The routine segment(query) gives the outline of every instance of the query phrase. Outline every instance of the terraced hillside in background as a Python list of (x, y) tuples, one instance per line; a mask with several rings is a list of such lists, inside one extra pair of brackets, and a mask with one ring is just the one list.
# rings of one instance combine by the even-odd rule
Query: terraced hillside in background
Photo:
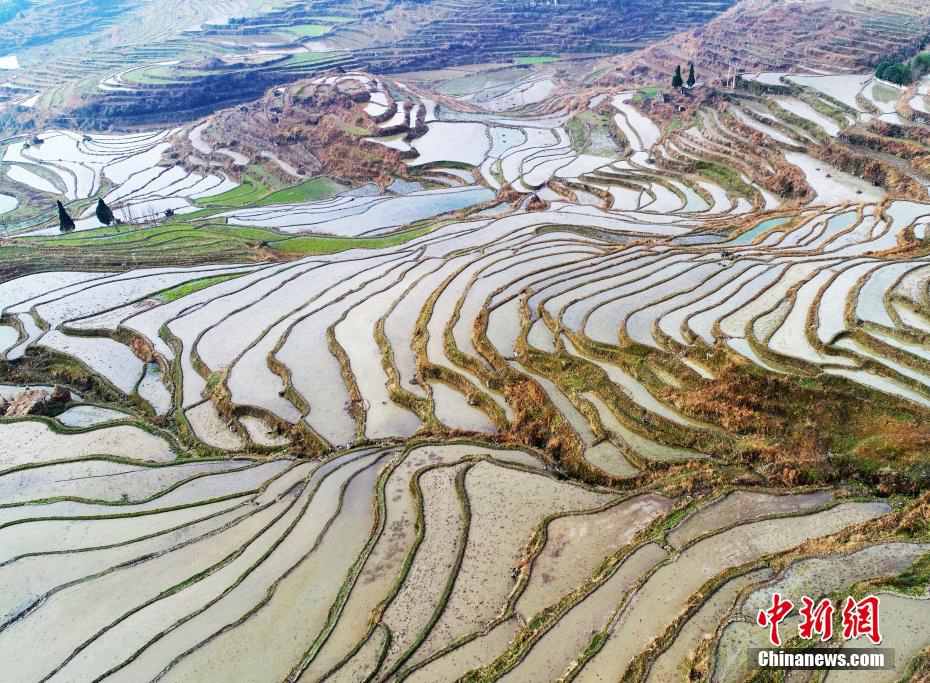
[[(390, 78), (359, 72), (325, 75), (271, 89), (261, 99), (165, 130), (129, 133), (51, 130), (4, 140), (0, 201), (12, 206), (0, 247), (0, 398), (0, 662), (15, 681), (763, 681), (744, 654), (767, 635), (753, 620), (770, 597), (881, 595), (886, 642), (896, 649), (895, 667), (868, 680), (901, 681), (929, 674), (930, 476), (926, 461), (930, 407), (930, 216), (927, 134), (918, 114), (927, 103), (926, 81), (905, 90), (874, 80), (870, 74), (748, 73), (733, 91), (701, 86), (689, 92), (569, 86), (571, 74), (551, 62), (522, 68), (454, 68)], [(58, 199), (76, 218), (75, 231), (61, 235), (52, 208)], [(122, 222), (103, 227), (93, 209), (102, 196)], [(830, 647), (869, 646), (835, 637)]]
[(334, 68), (367, 70), (380, 73), (484, 63), (509, 63), (568, 54), (604, 54), (637, 48), (685, 27), (700, 25), (731, 5), (733, 0), (671, 0), (662, 3), (569, 1), (556, 3), (469, 0), (465, 2), (379, 0), (306, 2), (302, 0), (225, 0), (221, 3), (200, 1), (169, 4), (149, 2), (116, 3), (101, 11), (94, 2), (77, 2), (60, 18), (53, 16), (58, 3), (40, 2), (0, 28), (0, 40), (17, 60), (19, 68), (5, 71), (0, 87), (0, 130), (14, 131), (55, 126), (102, 129), (186, 121), (228, 105), (254, 99), (268, 88)]
[(780, 0), (744, 0), (704, 26), (679, 33), (637, 52), (608, 59), (601, 73), (602, 80), (632, 84), (670, 77), (676, 65), (693, 61), (701, 65), (704, 79), (728, 81), (738, 72), (807, 71), (813, 73), (837, 73), (867, 70), (882, 59), (912, 54), (926, 44), (930, 33), (930, 11), (925, 4), (911, 0), (857, 0), (784, 2)]
[(115, 4), (99, 17), (93, 3), (75, 2), (69, 21), (49, 21), (55, 3), (36, 3), (20, 17), (0, 25), (0, 42), (6, 37), (11, 55), (0, 57), (4, 78), (0, 84), (0, 129), (9, 132), (60, 127), (90, 130), (184, 122), (260, 96), (267, 88), (326, 72), (357, 69), (383, 74), (452, 68), (525, 67), (562, 58), (561, 74), (574, 84), (641, 85), (668, 79), (676, 64), (698, 63), (702, 81), (731, 81), (738, 72), (858, 73), (884, 59), (917, 50), (930, 35), (930, 16), (921, 3), (905, 0), (877, 3), (864, 0), (782, 2), (776, 0), (635, 2), (497, 3), (379, 0), (355, 3), (333, 0), (310, 4), (295, 0), (230, 0), (221, 3), (185, 2), (168, 7), (150, 2)]

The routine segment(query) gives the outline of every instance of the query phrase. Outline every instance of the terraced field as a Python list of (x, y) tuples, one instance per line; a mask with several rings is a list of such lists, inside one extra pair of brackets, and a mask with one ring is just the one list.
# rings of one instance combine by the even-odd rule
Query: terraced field
[(789, 69), (811, 74), (854, 74), (871, 68), (890, 55), (913, 53), (925, 45), (930, 26), (930, 13), (925, 5), (911, 0), (840, 0), (832, 3), (814, 0), (786, 3), (779, 0), (751, 0), (736, 3), (726, 11), (700, 27), (682, 31), (633, 53), (606, 59), (617, 69), (601, 67), (600, 75), (607, 79), (627, 82), (652, 81), (658, 75), (672, 75), (675, 65), (695, 61), (707, 80), (731, 81), (737, 73), (779, 72)]
[[(392, 79), (355, 71), (314, 77), (250, 105), (268, 122), (293, 114), (292, 99), (337, 90), (343, 125), (329, 140), (372, 164), (348, 174), (322, 151), (299, 174), (288, 152), (222, 113), (168, 130), (113, 134), (53, 130), (3, 142), (3, 192), (30, 208), (0, 242), (0, 398), (0, 661), (11, 681), (767, 681), (747, 664), (746, 649), (766, 636), (753, 620), (774, 589), (789, 597), (881, 594), (896, 668), (883, 681), (926, 674), (930, 523), (926, 453), (930, 407), (930, 216), (921, 127), (896, 109), (914, 92), (877, 93), (869, 75), (760, 73), (735, 90), (658, 95), (595, 86), (566, 94), (564, 75), (544, 59), (531, 69), (422, 72)], [(78, 218), (75, 232), (59, 235), (52, 202), (59, 198)], [(95, 198), (104, 197), (123, 222), (99, 226)], [(895, 119), (879, 105), (895, 96)]]
[(270, 87), (334, 69), (363, 69), (380, 73), (491, 63), (532, 65), (562, 54), (601, 54), (630, 50), (689, 26), (700, 25), (732, 5), (734, 0), (671, 0), (660, 5), (636, 0), (622, 5), (571, 0), (557, 4), (433, 0), (411, 3), (394, 0), (325, 0), (309, 4), (298, 0), (237, 0), (178, 2), (115, 2), (105, 7), (89, 0), (72, 0), (66, 13), (52, 0), (37, 0), (12, 11), (10, 19), (0, 22), (0, 42), (11, 67), (0, 84), (0, 131), (13, 132), (51, 125), (90, 129), (184, 122), (226, 106), (253, 99)]
[(90, 200), (98, 195), (115, 208), (115, 218), (128, 224), (160, 217), (168, 210), (180, 215), (195, 209), (194, 201), (223, 193), (236, 186), (224, 176), (207, 173), (191, 173), (179, 167), (158, 166), (162, 153), (171, 146), (172, 131), (139, 134), (86, 136), (70, 131), (52, 131), (29, 138), (23, 138), (6, 145), (0, 162), (5, 174), (5, 184), (17, 199), (21, 218), (14, 224), (17, 229), (39, 223), (45, 216), (33, 209), (49, 196), (56, 196), (76, 208), (76, 229), (81, 230), (102, 226), (94, 214), (95, 206)]

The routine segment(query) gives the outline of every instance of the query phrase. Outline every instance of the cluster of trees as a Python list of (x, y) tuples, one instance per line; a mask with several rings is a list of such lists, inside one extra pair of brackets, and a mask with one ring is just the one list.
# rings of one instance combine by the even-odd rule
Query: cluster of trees
[(900, 85), (907, 85), (913, 82), (913, 73), (910, 64), (905, 62), (900, 62), (882, 61), (877, 67), (875, 73), (876, 77), (883, 80)]
[(892, 59), (883, 59), (876, 68), (875, 73), (877, 78), (900, 85), (909, 85), (925, 74), (930, 73), (930, 52), (922, 52), (909, 61), (896, 61)]
[[(57, 203), (60, 232), (65, 233), (71, 232), (75, 230), (75, 222), (60, 200)], [(96, 216), (101, 223), (108, 226), (118, 221), (115, 217), (110, 207), (106, 204), (102, 198), (99, 198), (96, 208)]]
[(672, 79), (672, 88), (681, 89), (686, 84), (688, 88), (693, 88), (696, 82), (695, 70), (693, 62), (689, 62), (689, 71), (687, 80), (683, 80), (681, 65), (676, 66), (676, 69)]

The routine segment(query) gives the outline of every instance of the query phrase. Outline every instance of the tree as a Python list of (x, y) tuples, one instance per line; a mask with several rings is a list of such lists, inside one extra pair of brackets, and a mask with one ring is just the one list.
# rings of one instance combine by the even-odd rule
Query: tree
[(672, 88), (680, 89), (683, 85), (683, 81), (681, 67), (679, 64), (676, 68), (674, 75), (672, 79)]
[(65, 209), (60, 200), (57, 203), (60, 228), (61, 233), (70, 232), (75, 230), (75, 222)]
[(876, 77), (880, 79), (884, 79), (884, 75), (888, 68), (894, 65), (894, 63), (886, 59), (884, 59), (877, 65), (875, 73)]
[(875, 74), (878, 79), (883, 80), (900, 85), (907, 85), (913, 82), (915, 75), (920, 75), (923, 64), (923, 60), (915, 59), (913, 71), (911, 64), (907, 62), (897, 62), (892, 59), (884, 58), (876, 67)]
[(922, 52), (915, 57), (913, 61), (912, 71), (914, 76), (918, 77), (930, 72), (930, 53), (926, 52)]
[(695, 71), (693, 62), (689, 62), (689, 72), (687, 80), (687, 85), (689, 88), (693, 88), (696, 82)]
[(878, 77), (886, 81), (900, 85), (909, 85), (913, 80), (913, 78), (910, 66), (906, 64), (894, 64), (884, 69), (882, 76)]
[(98, 202), (96, 208), (96, 216), (101, 223), (108, 226), (114, 222), (115, 218), (111, 208), (106, 204), (102, 198), (98, 198)]

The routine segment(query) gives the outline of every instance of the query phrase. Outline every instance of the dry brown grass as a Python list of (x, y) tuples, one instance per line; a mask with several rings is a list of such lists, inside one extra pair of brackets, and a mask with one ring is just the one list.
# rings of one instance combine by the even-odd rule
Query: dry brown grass
[[(513, 416), (510, 429), (504, 436), (504, 440), (512, 443), (524, 444), (546, 452), (557, 463), (573, 474), (580, 474), (589, 468), (583, 467), (583, 445), (566, 421), (551, 403), (545, 392), (537, 383), (529, 379), (519, 381), (507, 382), (503, 389), (506, 400), (513, 409)], [(589, 475), (582, 479), (590, 479)]]
[(866, 413), (858, 418), (855, 428), (858, 433), (875, 436), (871, 438), (865, 438), (855, 446), (854, 451), (857, 455), (872, 458), (880, 458), (891, 464), (906, 465), (925, 460), (926, 454), (930, 448), (930, 424), (919, 422), (905, 422), (888, 415)]
[[(295, 83), (293, 88), (306, 94), (283, 103), (274, 93), (277, 88), (270, 88), (263, 97), (251, 102), (221, 110), (212, 115), (212, 125), (204, 132), (214, 147), (231, 147), (258, 162), (264, 150), (273, 149), (278, 157), (298, 170), (307, 178), (322, 174), (352, 182), (374, 181), (383, 187), (395, 176), (406, 177), (407, 169), (400, 152), (375, 143), (365, 142), (361, 138), (378, 130), (374, 122), (364, 111), (364, 97), (339, 91), (329, 86), (311, 86), (309, 81)], [(266, 175), (275, 176), (283, 184), (292, 184), (295, 179), (282, 170), (276, 163), (269, 161), (262, 164)], [(199, 155), (184, 138), (174, 149), (177, 161), (187, 164), (190, 158)], [(231, 176), (238, 177), (242, 169), (225, 160), (225, 169)], [(192, 164), (190, 170), (198, 170)]]
[(844, 380), (824, 377), (802, 378), (760, 372), (731, 360), (720, 367), (716, 378), (693, 389), (666, 389), (665, 398), (689, 415), (720, 426), (739, 437), (735, 460), (763, 472), (771, 485), (793, 485), (834, 481), (852, 476), (877, 487), (880, 492), (912, 492), (918, 484), (909, 470), (921, 462), (930, 446), (930, 427), (918, 414), (919, 410), (884, 396), (880, 400), (865, 390)]
[(723, 368), (715, 380), (705, 382), (699, 388), (686, 391), (670, 389), (666, 392), (679, 408), (702, 419), (719, 425), (728, 431), (739, 434), (755, 433), (765, 435), (774, 435), (784, 430), (786, 417), (780, 401), (776, 400), (784, 382), (781, 378), (771, 374), (759, 375), (749, 373), (740, 365), (734, 362)]

